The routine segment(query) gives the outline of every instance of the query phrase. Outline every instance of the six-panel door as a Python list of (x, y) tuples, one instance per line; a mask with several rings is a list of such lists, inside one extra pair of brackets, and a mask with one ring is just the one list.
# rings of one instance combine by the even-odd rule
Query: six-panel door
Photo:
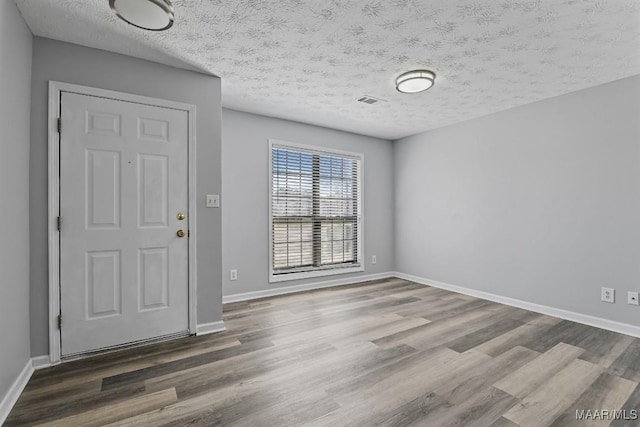
[[(60, 141), (60, 211), (61, 219), (60, 248), (60, 280), (63, 327), (61, 331), (61, 354), (66, 356), (188, 331), (188, 117), (185, 111), (91, 96), (63, 92), (61, 98), (62, 131)], [(184, 230), (184, 237), (178, 237), (178, 230)]]

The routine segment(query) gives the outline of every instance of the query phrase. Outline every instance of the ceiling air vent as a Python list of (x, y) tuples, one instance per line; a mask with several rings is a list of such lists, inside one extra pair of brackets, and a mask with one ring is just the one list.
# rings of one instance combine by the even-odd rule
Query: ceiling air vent
[(388, 102), (385, 100), (366, 95), (363, 96), (356, 101), (368, 104), (374, 104), (380, 102)]

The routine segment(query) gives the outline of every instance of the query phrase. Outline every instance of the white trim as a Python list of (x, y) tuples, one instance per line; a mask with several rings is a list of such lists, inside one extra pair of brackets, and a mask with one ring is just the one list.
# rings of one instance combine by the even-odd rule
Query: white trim
[(196, 330), (196, 335), (198, 336), (205, 335), (226, 330), (225, 326), (224, 321), (218, 321), (216, 322), (206, 323), (202, 324), (198, 324)]
[(362, 160), (365, 155), (361, 153), (331, 148), (324, 146), (318, 146), (276, 139), (269, 139), (269, 144), (270, 148), (274, 146), (278, 146), (284, 148), (289, 148), (298, 149), (312, 153), (323, 153), (329, 155), (338, 155)]
[(32, 360), (28, 359), (24, 367), (7, 392), (0, 402), (0, 425), (2, 425), (6, 420), (11, 411), (30, 379), (34, 371), (32, 364)]
[(273, 288), (265, 290), (243, 293), (229, 295), (223, 296), (223, 304), (251, 300), (268, 297), (306, 291), (310, 290), (349, 285), (363, 282), (388, 278), (393, 277), (395, 273), (391, 272), (380, 273), (332, 280), (285, 287)]
[(273, 275), (272, 272), (269, 282), (272, 283), (277, 283), (295, 280), (308, 279), (319, 277), (360, 272), (364, 272), (364, 266), (360, 264), (360, 266), (333, 268), (311, 270), (292, 273)]
[(57, 131), (57, 121), (60, 116), (60, 104), (61, 92), (67, 92), (80, 94), (185, 111), (188, 115), (188, 174), (189, 220), (189, 264), (188, 269), (189, 281), (188, 285), (189, 291), (188, 323), (190, 332), (196, 332), (197, 316), (197, 287), (196, 214), (197, 203), (196, 184), (196, 136), (195, 131), (196, 109), (195, 105), (90, 87), (54, 81), (49, 81), (48, 146), (48, 196), (49, 272), (49, 358), (51, 366), (61, 362), (61, 348), (60, 335), (57, 325), (57, 317), (60, 312), (59, 253), (59, 235), (56, 222), (59, 214), (59, 135)]
[[(274, 283), (342, 274), (361, 272), (365, 271), (364, 266), (364, 261), (366, 258), (364, 255), (364, 209), (364, 154), (353, 152), (318, 146), (308, 145), (275, 139), (269, 139), (268, 142), (268, 199), (269, 223), (268, 227), (269, 233), (269, 245), (268, 249), (269, 259), (269, 269), (268, 271), (269, 283)], [(314, 153), (325, 153), (329, 155), (336, 155), (348, 157), (359, 160), (360, 166), (358, 177), (358, 186), (359, 190), (358, 199), (358, 211), (359, 215), (358, 224), (357, 249), (358, 258), (357, 260), (358, 266), (331, 269), (329, 268), (283, 274), (274, 274), (273, 267), (273, 234), (272, 189), (273, 185), (272, 166), (273, 161), (272, 156), (274, 147), (290, 148), (297, 149)]]
[(434, 287), (466, 295), (507, 305), (567, 320), (603, 329), (636, 337), (640, 337), (640, 327), (632, 325), (562, 309), (543, 305), (468, 288), (398, 272), (393, 272), (395, 277), (420, 284)]
[(41, 355), (43, 356), (32, 357), (31, 361), (33, 366), (34, 370), (37, 370), (47, 368), (53, 366), (50, 362), (50, 356), (48, 355)]
[(197, 195), (196, 191), (197, 187), (196, 154), (197, 147), (196, 140), (196, 105), (185, 105), (188, 109), (186, 110), (188, 114), (188, 202), (189, 206), (188, 217), (189, 221), (188, 250), (188, 282), (189, 290), (188, 292), (189, 332), (194, 334), (197, 329), (197, 246), (196, 242), (197, 236), (196, 216), (197, 208)]
[(49, 266), (48, 270), (49, 276), (49, 348), (50, 364), (60, 363), (61, 338), (57, 325), (57, 317), (60, 312), (60, 304), (59, 297), (60, 293), (59, 272), (59, 235), (56, 224), (59, 209), (59, 140), (57, 130), (57, 120), (60, 116), (60, 95), (62, 88), (55, 82), (49, 82), (48, 137), (48, 208)]

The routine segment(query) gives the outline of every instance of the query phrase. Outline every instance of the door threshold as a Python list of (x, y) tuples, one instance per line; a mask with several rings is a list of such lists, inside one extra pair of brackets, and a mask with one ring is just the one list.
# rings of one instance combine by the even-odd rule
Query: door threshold
[(162, 336), (148, 339), (141, 340), (124, 344), (99, 349), (86, 352), (77, 353), (61, 356), (61, 362), (67, 362), (86, 358), (94, 356), (107, 354), (138, 347), (141, 347), (149, 345), (173, 340), (187, 337), (191, 335), (188, 330), (176, 333)]

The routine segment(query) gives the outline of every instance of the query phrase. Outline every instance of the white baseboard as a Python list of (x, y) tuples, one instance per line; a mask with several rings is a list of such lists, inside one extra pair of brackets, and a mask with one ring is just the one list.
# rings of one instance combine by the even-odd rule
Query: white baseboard
[(32, 359), (31, 359), (34, 370), (37, 370), (50, 367), (52, 366), (49, 355), (41, 355), (43, 356), (32, 357)]
[(206, 323), (202, 324), (198, 324), (196, 328), (196, 335), (198, 336), (205, 335), (226, 330), (226, 328), (223, 321), (218, 321), (216, 322)]
[(223, 304), (251, 300), (268, 297), (293, 293), (317, 289), (354, 284), (372, 280), (376, 280), (394, 277), (394, 273), (390, 272), (367, 275), (324, 281), (286, 287), (281, 287), (258, 291), (235, 294), (223, 296)]
[(32, 364), (32, 360), (28, 359), (26, 364), (10, 388), (0, 402), (0, 425), (3, 424), (26, 386), (34, 371)]
[(438, 288), (491, 301), (559, 318), (603, 329), (636, 337), (640, 337), (640, 327), (624, 323), (584, 314), (525, 301), (486, 292), (463, 287), (398, 272), (393, 272), (394, 276), (403, 279), (421, 284)]

